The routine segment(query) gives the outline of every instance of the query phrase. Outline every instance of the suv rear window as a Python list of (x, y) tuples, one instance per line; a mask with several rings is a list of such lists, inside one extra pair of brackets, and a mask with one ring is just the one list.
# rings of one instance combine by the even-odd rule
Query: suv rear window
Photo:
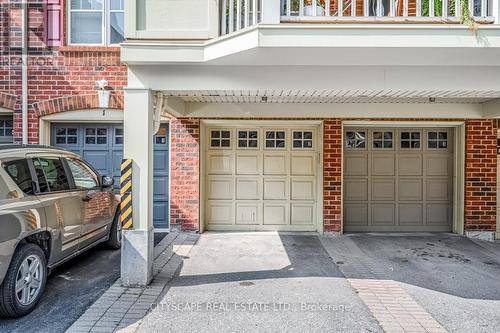
[(5, 170), (12, 179), (25, 194), (32, 195), (34, 194), (32, 180), (30, 171), (28, 165), (28, 161), (25, 159), (19, 159), (21, 160), (16, 160), (2, 163)]

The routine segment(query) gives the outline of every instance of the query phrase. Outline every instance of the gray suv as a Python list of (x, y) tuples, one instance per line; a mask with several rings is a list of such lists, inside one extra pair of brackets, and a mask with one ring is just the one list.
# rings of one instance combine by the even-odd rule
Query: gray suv
[(12, 146), (0, 146), (0, 316), (15, 317), (26, 314), (34, 308), (42, 295), (47, 279), (48, 272), (53, 268), (101, 242), (106, 242), (112, 249), (119, 249), (121, 245), (121, 227), (118, 216), (119, 201), (113, 192), (113, 179), (105, 176), (101, 177), (91, 166), (75, 154), (59, 149), (37, 146)]

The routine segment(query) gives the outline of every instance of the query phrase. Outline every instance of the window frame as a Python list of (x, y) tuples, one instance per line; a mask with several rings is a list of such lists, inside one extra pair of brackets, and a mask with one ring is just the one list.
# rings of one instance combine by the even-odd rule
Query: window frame
[[(96, 126), (88, 126), (83, 128), (83, 140), (82, 144), (86, 146), (97, 147), (102, 147), (106, 146), (108, 147), (110, 146), (110, 128), (108, 127), (104, 124), (100, 124)], [(87, 143), (87, 137), (96, 139), (94, 143)], [(106, 139), (106, 143), (98, 143), (98, 138), (104, 138)], [(87, 135), (87, 131), (92, 129), (96, 132), (92, 135)], [(103, 135), (99, 135), (98, 132), (100, 130), (105, 130), (107, 134)], [(111, 134), (114, 134), (114, 129), (113, 131)]]
[(9, 179), (17, 188), (23, 195), (28, 196), (33, 196), (38, 195), (38, 183), (37, 179), (33, 164), (32, 163), (31, 158), (27, 157), (22, 157), (18, 158), (14, 158), (10, 159), (7, 163), (9, 162), (22, 160), (26, 160), (31, 179), (31, 185), (33, 193), (31, 194), (24, 192), (12, 177), (7, 170), (6, 171), (3, 164), (7, 162), (1, 161), (0, 165), (5, 172)]
[[(316, 148), (316, 134), (315, 130), (306, 128), (304, 129), (291, 129), (290, 139), (291, 141), (291, 149), (293, 150), (306, 151), (314, 151)], [(311, 134), (311, 138), (309, 139), (304, 138), (304, 133), (307, 133), (305, 132), (310, 132)], [(294, 134), (297, 132), (301, 133), (301, 138), (299, 139), (294, 138)], [(306, 142), (307, 141), (311, 141), (311, 146), (309, 147), (304, 147), (304, 142)], [(300, 147), (294, 147), (295, 141), (299, 141), (301, 143)]]
[[(425, 148), (424, 147), (424, 134), (422, 130), (417, 129), (413, 129), (409, 128), (411, 129), (400, 129), (397, 134), (398, 146), (399, 149), (406, 151), (420, 151)], [(415, 133), (419, 133), (419, 139), (413, 139), (411, 135)], [(403, 139), (402, 136), (403, 133), (408, 133), (409, 135), (409, 139)], [(416, 142), (420, 143), (418, 148), (412, 147), (412, 142)], [(403, 141), (409, 143), (409, 147), (403, 147), (402, 143)]]
[[(263, 149), (265, 150), (284, 151), (288, 151), (290, 143), (288, 142), (290, 134), (289, 133), (288, 129), (284, 128), (264, 128), (263, 131), (262, 137), (262, 141)], [(275, 133), (275, 137), (271, 139), (267, 139), (267, 132), (273, 132)], [(283, 132), (284, 133), (284, 137), (285, 138), (281, 139), (276, 138), (276, 134), (279, 132)], [(284, 142), (284, 147), (277, 147), (276, 143), (278, 139), (279, 140)], [(267, 145), (267, 141), (270, 140), (275, 143), (273, 147), (268, 147)]]
[[(27, 157), (30, 167), (32, 174), (32, 178), (35, 184), (36, 190), (34, 194), (38, 196), (49, 195), (55, 193), (62, 193), (71, 192), (77, 190), (73, 179), (72, 174), (65, 160), (61, 156), (49, 155), (40, 155), (36, 155)], [(56, 159), (60, 160), (69, 183), (69, 189), (66, 190), (54, 191), (51, 189), (47, 192), (40, 192), (40, 188), (39, 181), (38, 177), (36, 173), (33, 161), (35, 159), (39, 159), (41, 158)], [(47, 179), (46, 175), (44, 170), (42, 170), (46, 179)]]
[[(235, 136), (233, 128), (216, 127), (214, 128), (209, 128), (207, 132), (208, 138), (208, 145), (210, 150), (229, 150), (233, 149), (234, 141), (234, 136)], [(212, 139), (217, 140), (219, 140), (220, 145), (218, 146), (212, 146)], [(222, 139), (230, 140), (229, 141), (229, 146), (222, 146)], [(227, 132), (225, 131), (229, 132), (229, 138), (222, 138), (222, 132)], [(219, 132), (220, 136), (217, 138), (212, 138), (212, 132)]]
[[(102, 178), (98, 172), (90, 165), (83, 160), (76, 157), (65, 156), (61, 158), (65, 167), (65, 170), (69, 173), (70, 177), (69, 178), (70, 184), (73, 189), (73, 190), (80, 191), (89, 191), (93, 190), (100, 189), (102, 185), (101, 184)], [(91, 188), (78, 188), (74, 179), (74, 177), (70, 167), (67, 160), (71, 160), (79, 162), (85, 166), (95, 177), (97, 185), (95, 187)]]
[[(71, 46), (103, 46), (118, 47), (119, 43), (111, 44), (111, 31), (110, 26), (111, 18), (111, 12), (120, 12), (124, 13), (124, 21), (125, 19), (125, 10), (111, 10), (111, 0), (103, 0), (102, 10), (76, 9), (71, 9), (71, 1), (68, 1), (66, 10), (67, 18), (66, 28), (67, 34), (67, 44)], [(76, 43), (71, 40), (71, 22), (72, 24), (71, 14), (75, 12), (86, 12), (95, 13), (100, 12), (102, 16), (101, 29), (101, 43)], [(123, 7), (125, 8), (125, 2)]]
[[(358, 151), (364, 151), (368, 150), (369, 146), (369, 131), (366, 129), (348, 128), (344, 131), (343, 136), (343, 149), (353, 150)], [(347, 144), (347, 140), (354, 140), (355, 145), (358, 140), (356, 137), (356, 133), (364, 133), (364, 147), (359, 147), (355, 146), (350, 148)], [(348, 139), (346, 134), (351, 132), (355, 135), (354, 139)]]
[[(8, 136), (9, 135), (0, 135), (0, 144), (3, 143), (12, 143), (14, 138), (13, 135), (14, 128), (13, 119), (12, 117), (2, 117), (2, 114), (0, 114), (0, 123), (3, 123), (3, 127), (1, 124), (0, 127), (0, 131), (4, 133), (5, 134), (6, 130), (10, 129), (12, 135)], [(6, 126), (6, 122), (8, 122), (8, 121), (12, 122), (10, 127)]]
[[(394, 150), (395, 148), (395, 136), (397, 140), (398, 136), (399, 137), (393, 129), (373, 129), (370, 136), (371, 142), (371, 150), (377, 150), (375, 151), (382, 150), (380, 151), (387, 150)], [(375, 139), (375, 133), (381, 133), (382, 137), (379, 139)], [(391, 133), (391, 139), (385, 139), (385, 134), (387, 133)], [(382, 146), (380, 147), (375, 147), (375, 142), (381, 142)], [(391, 142), (391, 147), (385, 147), (385, 142)]]
[[(433, 130), (428, 130), (426, 133), (426, 150), (435, 151), (441, 151), (450, 149), (450, 136), (448, 131), (441, 129), (437, 129)], [(430, 139), (429, 136), (430, 133), (436, 133), (436, 139)], [(439, 137), (440, 133), (445, 133), (446, 135), (446, 139), (440, 139)], [(436, 147), (429, 147), (429, 142), (434, 142), (436, 143)], [(440, 147), (440, 142), (446, 142), (446, 147)]]
[[(260, 149), (261, 137), (260, 130), (258, 129), (246, 128), (237, 128), (236, 131), (235, 139), (236, 143), (236, 148), (242, 150), (258, 150)], [(254, 147), (247, 146), (250, 141), (251, 140), (256, 140), (258, 144)], [(248, 138), (249, 132), (255, 132), (257, 133), (257, 137), (255, 138)], [(248, 137), (244, 138), (239, 138), (240, 132), (246, 132)], [(239, 142), (241, 141), (240, 140), (244, 141), (248, 144), (247, 145), (246, 147), (240, 147)]]

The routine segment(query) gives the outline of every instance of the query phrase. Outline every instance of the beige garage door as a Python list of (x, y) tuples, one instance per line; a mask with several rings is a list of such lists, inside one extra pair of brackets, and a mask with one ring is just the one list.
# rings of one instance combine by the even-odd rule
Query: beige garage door
[(310, 126), (253, 126), (249, 127), (237, 126), (209, 126), (206, 132), (207, 149), (205, 153), (206, 187), (205, 224), (208, 230), (272, 230), (313, 231), (318, 228), (316, 224), (318, 188), (317, 176), (318, 160), (318, 129)]
[(382, 128), (345, 128), (344, 133), (344, 194), (344, 230), (348, 232), (417, 232), (421, 231), (438, 232), (447, 232), (452, 230), (453, 156), (453, 130), (445, 128), (410, 128), (406, 129)]

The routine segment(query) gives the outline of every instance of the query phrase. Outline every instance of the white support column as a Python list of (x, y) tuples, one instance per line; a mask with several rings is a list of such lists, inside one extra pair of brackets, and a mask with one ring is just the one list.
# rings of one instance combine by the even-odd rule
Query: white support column
[(136, 89), (126, 88), (124, 92), (124, 158), (133, 160), (132, 194), (133, 200), (133, 229), (123, 231), (121, 259), (121, 281), (123, 286), (147, 286), (152, 279), (153, 265), (154, 232), (152, 220), (153, 216), (153, 139), (153, 95), (150, 89)]
[(500, 1), (496, 0), (493, 0), (491, 4), (491, 15), (494, 16), (495, 20), (495, 24), (500, 24)]
[(266, 0), (262, 1), (262, 18), (261, 23), (264, 24), (279, 24), (280, 22), (280, 0)]

